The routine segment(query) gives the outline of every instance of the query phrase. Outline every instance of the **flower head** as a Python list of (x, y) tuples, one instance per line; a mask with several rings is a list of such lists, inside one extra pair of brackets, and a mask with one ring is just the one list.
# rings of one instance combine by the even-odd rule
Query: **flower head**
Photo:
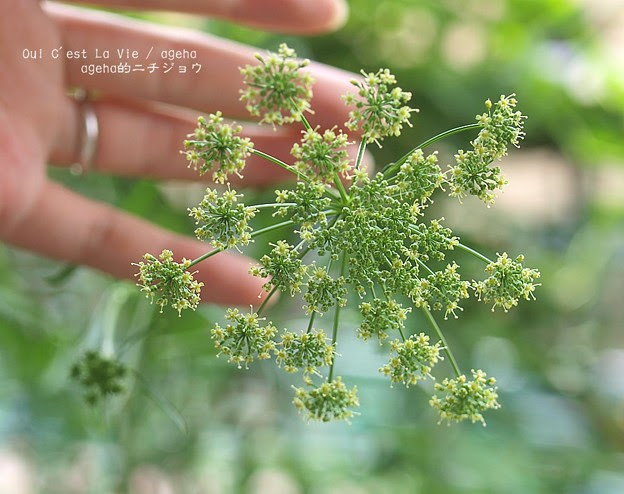
[(538, 285), (534, 282), (541, 276), (538, 270), (523, 267), (524, 256), (520, 255), (514, 260), (508, 257), (507, 253), (499, 254), (496, 262), (489, 263), (485, 269), (489, 277), (482, 281), (473, 282), (473, 286), (479, 299), (487, 303), (493, 303), (492, 312), (498, 306), (503, 308), (505, 312), (517, 305), (521, 298), (529, 300), (534, 297), (533, 292)]
[(363, 302), (359, 307), (363, 317), (362, 322), (358, 328), (357, 333), (359, 337), (366, 341), (374, 335), (378, 337), (380, 343), (387, 338), (389, 331), (398, 331), (403, 329), (407, 315), (411, 310), (411, 308), (403, 308), (402, 305), (394, 300), (386, 300), (375, 298), (370, 302)]
[(256, 208), (248, 207), (237, 201), (243, 195), (237, 194), (235, 190), (228, 190), (219, 195), (216, 190), (208, 188), (204, 197), (199, 206), (189, 209), (189, 214), (199, 226), (195, 230), (195, 234), (199, 240), (209, 240), (215, 247), (223, 249), (230, 248), (240, 245), (247, 245), (251, 240), (251, 228), (248, 224), (249, 220), (255, 216)]
[(342, 307), (346, 306), (347, 302), (346, 296), (347, 292), (345, 285), (345, 279), (341, 276), (335, 279), (329, 274), (327, 268), (315, 267), (309, 276), (308, 283), (308, 289), (304, 295), (304, 299), (307, 303), (304, 307), (309, 315), (313, 312), (321, 314), (328, 311), (332, 307), (336, 305)]
[(487, 410), (501, 408), (497, 400), (498, 396), (495, 378), (487, 378), (486, 373), (481, 370), (472, 370), (473, 380), (468, 380), (464, 374), (455, 379), (446, 379), (441, 383), (435, 383), (435, 390), (444, 392), (443, 397), (433, 396), (430, 401), (430, 405), (439, 411), (440, 422), (445, 421), (449, 422), (454, 421), (458, 422), (469, 419), (474, 423), (478, 421), (486, 425), (482, 413)]
[(184, 154), (189, 162), (189, 166), (193, 166), (202, 175), (214, 169), (212, 177), (215, 182), (224, 183), (233, 172), (240, 177), (246, 163), (246, 159), (250, 154), (253, 148), (253, 143), (247, 138), (240, 137), (242, 126), (223, 123), (221, 111), (214, 114), (210, 114), (207, 119), (199, 116), (198, 126), (194, 133), (187, 135), (188, 139), (184, 143)]
[(494, 106), (489, 99), (485, 102), (488, 112), (477, 116), (477, 122), (481, 127), (478, 137), (471, 142), (473, 149), (469, 151), (460, 150), (455, 157), (456, 165), (450, 168), (451, 174), (449, 181), (450, 187), (450, 196), (462, 198), (468, 195), (474, 195), (489, 205), (494, 202), (496, 190), (502, 188), (507, 182), (501, 173), (500, 167), (490, 165), (506, 154), (508, 143), (518, 147), (518, 141), (524, 137), (523, 127), (525, 116), (520, 112), (515, 110), (518, 101), (512, 96), (502, 96)]
[(312, 96), (312, 87), (314, 80), (308, 72), (299, 71), (308, 65), (310, 60), (297, 60), (295, 51), (291, 49), (285, 44), (280, 44), (277, 54), (272, 53), (265, 57), (259, 54), (254, 55), (261, 64), (253, 66), (249, 65), (241, 69), (247, 88), (241, 92), (241, 100), (246, 103), (247, 110), (254, 116), (261, 116), (261, 122), (276, 125), (295, 122), (306, 111), (311, 112), (310, 103)]
[(243, 363), (247, 367), (255, 358), (268, 360), (271, 356), (271, 352), (275, 350), (275, 343), (272, 338), (276, 335), (277, 329), (270, 322), (263, 326), (259, 323), (265, 320), (253, 312), (247, 313), (242, 313), (237, 309), (228, 309), (226, 313), (226, 319), (231, 322), (224, 329), (217, 323), (211, 333), (212, 337), (219, 352), (228, 356), (228, 362), (236, 364), (240, 369)]
[(319, 386), (310, 389), (300, 388), (295, 388), (295, 397), (293, 401), (297, 409), (305, 415), (306, 419), (327, 422), (334, 420), (348, 420), (353, 417), (354, 413), (350, 408), (359, 406), (359, 401), (357, 397), (357, 387), (353, 387), (350, 391), (339, 376), (330, 382), (325, 382)]
[(334, 128), (326, 130), (321, 134), (317, 129), (310, 129), (303, 131), (303, 137), (300, 144), (295, 143), (290, 153), (297, 159), (295, 166), (305, 175), (314, 180), (320, 180), (326, 182), (334, 180), (335, 176), (339, 174), (346, 176), (350, 169), (350, 161), (347, 151), (348, 137), (339, 130)]
[(429, 199), (435, 190), (443, 184), (444, 180), (444, 176), (439, 165), (437, 163), (437, 151), (425, 157), (422, 150), (418, 149), (410, 155), (406, 161), (401, 165), (397, 174), (397, 184), (400, 192), (405, 201), (422, 203)]
[(469, 297), (468, 288), (470, 286), (469, 282), (461, 280), (460, 274), (456, 270), (460, 267), (454, 262), (446, 267), (443, 271), (438, 271), (424, 279), (420, 283), (420, 290), (415, 299), (415, 304), (420, 307), (430, 308), (434, 310), (445, 310), (445, 318), (452, 313), (456, 318), (455, 309), (463, 310), (459, 305), (459, 301)]
[(305, 374), (319, 374), (316, 370), (318, 367), (331, 365), (335, 355), (335, 347), (326, 336), (323, 330), (313, 331), (297, 334), (293, 332), (285, 331), (281, 336), (281, 341), (277, 343), (276, 354), (276, 362), (281, 368), (282, 364), (287, 372), (296, 372), (300, 369), (303, 369)]
[(364, 138), (369, 143), (374, 142), (380, 145), (380, 141), (387, 136), (399, 136), (404, 123), (411, 126), (409, 119), (412, 112), (418, 112), (405, 104), (411, 100), (411, 93), (402, 91), (400, 87), (393, 87), (396, 83), (395, 77), (386, 69), (381, 69), (375, 73), (367, 73), (362, 70), (363, 80), (352, 80), (351, 83), (358, 89), (357, 94), (349, 93), (343, 96), (345, 103), (355, 108), (349, 114), (349, 119), (345, 124), (348, 129), (355, 131), (360, 129)]
[(264, 278), (271, 277), (264, 285), (265, 290), (269, 292), (274, 286), (281, 291), (288, 291), (293, 295), (301, 291), (301, 287), (304, 282), (304, 278), (307, 272), (307, 266), (303, 264), (299, 254), (295, 248), (284, 241), (280, 240), (276, 244), (272, 244), (273, 248), (270, 254), (264, 255), (260, 260), (260, 266), (255, 266), (250, 269), (250, 274)]
[(183, 259), (181, 263), (174, 262), (172, 251), (164, 249), (158, 258), (150, 254), (145, 254), (144, 260), (133, 265), (138, 266), (140, 272), (135, 275), (140, 279), (138, 284), (151, 300), (156, 302), (161, 308), (161, 313), (165, 305), (170, 305), (179, 312), (189, 308), (195, 310), (200, 302), (200, 293), (204, 283), (194, 280), (194, 276), (198, 271), (191, 272), (187, 271), (191, 264), (191, 260)]
[(380, 368), (380, 372), (389, 377), (392, 383), (403, 383), (408, 387), (415, 384), (420, 380), (430, 377), (432, 368), (438, 361), (443, 359), (440, 355), (441, 348), (439, 341), (434, 345), (429, 345), (429, 337), (422, 332), (417, 335), (411, 335), (409, 338), (402, 342), (396, 339), (391, 343), (391, 350), (393, 355), (388, 363)]
[(122, 381), (126, 374), (126, 367), (116, 360), (106, 358), (94, 351), (87, 351), (82, 358), (73, 365), (71, 371), (71, 376), (83, 386), (87, 389), (85, 396), (86, 401), (92, 405), (96, 404), (99, 399), (111, 395), (118, 394), (123, 391)]

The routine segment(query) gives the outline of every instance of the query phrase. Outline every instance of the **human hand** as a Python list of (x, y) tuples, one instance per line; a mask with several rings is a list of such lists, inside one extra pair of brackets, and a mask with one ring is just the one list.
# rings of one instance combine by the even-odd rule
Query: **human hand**
[[(87, 265), (119, 277), (133, 278), (135, 270), (130, 264), (147, 252), (157, 253), (168, 247), (180, 258), (195, 258), (210, 249), (206, 244), (170, 232), (104, 204), (86, 198), (46, 178), (46, 163), (69, 166), (79, 160), (83, 119), (80, 104), (66, 94), (68, 87), (77, 86), (100, 95), (93, 105), (99, 126), (98, 142), (91, 169), (112, 174), (169, 179), (196, 179), (196, 173), (188, 169), (179, 151), (183, 137), (194, 129), (197, 113), (223, 110), (226, 116), (239, 119), (247, 117), (239, 98), (240, 78), (238, 67), (252, 62), (255, 49), (194, 32), (142, 23), (110, 14), (34, 0), (9, 0), (4, 6), (0, 24), (0, 192), (0, 240), (66, 262)], [(339, 0), (308, 2), (301, 0), (261, 2), (242, 0), (225, 10), (219, 1), (180, 1), (176, 3), (177, 9), (212, 14), (259, 27), (299, 33), (319, 32), (337, 26), (345, 12)], [(79, 67), (92, 62), (95, 50), (136, 49), (144, 58), (152, 46), (156, 55), (165, 50), (195, 50), (203, 69), (198, 73), (169, 77), (163, 73), (133, 72), (129, 74), (83, 74)], [(257, 304), (263, 281), (247, 276), (248, 260), (240, 255), (223, 254), (202, 264), (198, 279), (206, 284), (202, 299), (231, 304)], [(312, 123), (330, 127), (347, 119), (347, 111), (338, 97), (349, 89), (350, 74), (318, 64), (310, 65), (315, 79)], [(279, 158), (287, 158), (293, 142), (299, 139), (299, 127), (275, 131), (246, 124), (245, 132), (259, 148)], [(285, 178), (283, 170), (251, 158), (246, 169), (246, 185), (265, 185)], [(100, 0), (99, 4), (157, 8), (170, 4), (164, 0)], [(76, 60), (65, 58), (63, 53), (86, 50), (88, 57)], [(24, 49), (43, 53), (41, 60), (24, 57)], [(59, 59), (50, 57), (52, 49), (63, 47)]]

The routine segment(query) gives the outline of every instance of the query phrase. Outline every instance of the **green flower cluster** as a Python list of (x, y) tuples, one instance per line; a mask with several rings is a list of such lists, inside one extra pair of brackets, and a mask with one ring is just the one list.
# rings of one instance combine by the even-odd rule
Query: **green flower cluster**
[(420, 290), (414, 300), (415, 306), (430, 308), (437, 311), (445, 309), (445, 320), (450, 313), (456, 318), (458, 317), (455, 312), (457, 310), (464, 310), (458, 305), (461, 299), (469, 298), (469, 294), (468, 289), (471, 283), (462, 280), (457, 270), (459, 267), (455, 262), (448, 264), (444, 270), (433, 273), (426, 278), (420, 281)]
[(344, 277), (333, 278), (328, 272), (327, 268), (315, 267), (309, 277), (308, 284), (308, 289), (304, 295), (304, 299), (307, 303), (304, 308), (308, 314), (315, 313), (321, 314), (327, 312), (333, 306), (343, 307), (348, 303), (346, 297), (347, 293)]
[(228, 362), (236, 364), (240, 369), (244, 363), (246, 367), (256, 359), (269, 359), (276, 347), (273, 337), (277, 334), (277, 329), (270, 322), (263, 326), (261, 322), (265, 320), (253, 312), (247, 313), (242, 313), (237, 309), (228, 309), (225, 318), (232, 323), (223, 328), (217, 323), (210, 333), (220, 354), (228, 355)]
[(446, 379), (441, 383), (436, 383), (435, 390), (445, 392), (442, 398), (436, 395), (430, 401), (430, 405), (439, 411), (440, 421), (454, 421), (458, 422), (468, 419), (474, 423), (479, 422), (486, 426), (482, 412), (487, 410), (500, 408), (498, 401), (497, 387), (494, 386), (497, 381), (493, 378), (487, 378), (486, 373), (481, 370), (472, 370), (473, 380), (469, 380), (463, 374), (454, 379)]
[(297, 159), (295, 165), (304, 175), (313, 180), (321, 180), (325, 182), (332, 182), (337, 174), (347, 176), (350, 169), (350, 161), (347, 151), (348, 139), (347, 135), (334, 128), (326, 130), (321, 134), (317, 129), (310, 129), (303, 131), (303, 137), (300, 143), (295, 143), (290, 153)]
[(343, 382), (341, 378), (337, 376), (334, 380), (323, 383), (310, 389), (300, 388), (295, 388), (295, 397), (293, 402), (297, 409), (305, 415), (306, 419), (327, 422), (334, 420), (348, 420), (352, 418), (354, 414), (351, 408), (359, 406), (359, 401), (357, 397), (357, 386), (349, 390)]
[(403, 306), (394, 300), (386, 300), (374, 298), (371, 302), (364, 302), (358, 306), (363, 317), (362, 321), (357, 330), (358, 336), (365, 341), (376, 335), (380, 343), (388, 337), (388, 331), (394, 331), (401, 332), (404, 328), (404, 323), (411, 308), (403, 308)]
[[(486, 102), (487, 112), (477, 117), (477, 123), (449, 130), (429, 139), (371, 177), (360, 167), (367, 144), (400, 133), (414, 111), (407, 105), (412, 95), (396, 86), (396, 78), (385, 68), (353, 82), (358, 91), (343, 98), (353, 107), (345, 126), (364, 135), (353, 164), (348, 155), (349, 136), (334, 126), (327, 130), (312, 128), (303, 113), (310, 110), (311, 77), (301, 70), (308, 61), (298, 61), (294, 52), (283, 44), (276, 55), (258, 56), (259, 65), (242, 69), (247, 87), (242, 96), (251, 114), (272, 125), (300, 121), (304, 128), (302, 140), (291, 147), (295, 162), (291, 165), (260, 150), (239, 136), (241, 128), (224, 124), (219, 113), (202, 122), (185, 146), (188, 159), (203, 172), (216, 169), (213, 179), (228, 185), (222, 195), (209, 188), (201, 204), (189, 210), (197, 225), (196, 237), (211, 242), (216, 248), (193, 261), (173, 262), (171, 253), (162, 253), (160, 260), (148, 255), (138, 268), (142, 288), (162, 306), (169, 304), (178, 309), (198, 306), (200, 286), (185, 269), (228, 248), (240, 248), (261, 235), (289, 228), (302, 239), (295, 248), (285, 240), (273, 240), (270, 250), (249, 273), (267, 279), (263, 287), (269, 294), (256, 312), (244, 313), (229, 308), (226, 328), (216, 325), (211, 334), (219, 353), (238, 366), (274, 356), (276, 364), (289, 372), (303, 370), (303, 387), (295, 389), (294, 403), (309, 420), (350, 419), (358, 402), (355, 388), (350, 389), (334, 373), (340, 333), (347, 329), (340, 324), (341, 311), (355, 295), (362, 319), (355, 332), (363, 340), (375, 339), (381, 344), (391, 336), (389, 362), (379, 369), (393, 383), (412, 385), (432, 375), (435, 364), (445, 356), (456, 376), (435, 386), (446, 394), (430, 399), (442, 419), (483, 421), (482, 412), (498, 407), (495, 382), (476, 370), (470, 382), (461, 371), (431, 310), (458, 317), (461, 302), (469, 297), (471, 287), (479, 299), (508, 310), (522, 299), (532, 299), (539, 272), (522, 266), (522, 255), (512, 261), (504, 254), (494, 263), (464, 244), (440, 219), (423, 219), (436, 194), (447, 191), (454, 198), (474, 194), (489, 204), (504, 180), (493, 163), (506, 154), (508, 145), (517, 145), (522, 136), (523, 115), (517, 110), (515, 97), (503, 97), (496, 103)], [(226, 180), (230, 173), (240, 174), (249, 153), (292, 173), (297, 180), (294, 187), (276, 191), (275, 203), (247, 206)], [(284, 330), (279, 338), (276, 327), (262, 317), (271, 297), (278, 292), (302, 299), (303, 310), (309, 317), (307, 333)], [(425, 155), (423, 149), (448, 135), (479, 129), (470, 151), (458, 151), (455, 165), (443, 172), (435, 151)], [(486, 263), (487, 280), (470, 283), (463, 278), (452, 256), (458, 248)], [(406, 302), (420, 309), (439, 341), (433, 345), (425, 332), (407, 333), (408, 319), (413, 309)], [(256, 230), (253, 223), (257, 210), (272, 209), (275, 223)], [(329, 313), (334, 317), (330, 341), (323, 330), (313, 330), (315, 319)], [(352, 179), (345, 185), (340, 178)]]
[(214, 181), (223, 184), (231, 174), (241, 175), (246, 163), (246, 159), (250, 154), (253, 148), (253, 143), (247, 138), (240, 137), (242, 126), (223, 123), (221, 111), (214, 114), (210, 114), (207, 119), (203, 117), (198, 117), (198, 126), (193, 134), (189, 134), (184, 142), (184, 153), (190, 165), (202, 175), (214, 169), (212, 177)]
[(100, 398), (104, 398), (110, 395), (120, 394), (123, 390), (123, 378), (126, 376), (127, 370), (125, 366), (116, 360), (105, 358), (95, 351), (88, 351), (71, 367), (71, 377), (86, 388), (85, 399), (90, 405), (95, 405)]
[(276, 202), (286, 206), (278, 208), (274, 215), (277, 217), (288, 217), (295, 223), (300, 225), (299, 233), (302, 240), (311, 241), (314, 239), (315, 225), (325, 226), (327, 223), (327, 211), (331, 204), (331, 199), (326, 196), (327, 190), (326, 186), (319, 182), (298, 182), (294, 190), (276, 190)]
[(241, 100), (246, 103), (246, 108), (252, 116), (262, 116), (260, 122), (276, 125), (295, 122), (305, 112), (310, 112), (310, 100), (312, 96), (311, 88), (314, 80), (308, 72), (300, 72), (300, 69), (309, 65), (309, 60), (296, 60), (296, 53), (285, 44), (280, 44), (277, 54), (269, 54), (266, 58), (259, 54), (254, 55), (261, 65), (248, 65), (241, 70), (247, 88), (241, 92)]
[(504, 253), (498, 256), (497, 261), (488, 264), (485, 270), (489, 277), (483, 281), (473, 282), (473, 286), (479, 299), (487, 303), (493, 303), (492, 312), (498, 306), (502, 307), (505, 312), (517, 305), (520, 298), (527, 300), (534, 299), (534, 291), (537, 285), (535, 281), (541, 276), (538, 270), (523, 267), (524, 256), (520, 255), (514, 260)]
[(195, 234), (199, 240), (210, 240), (215, 247), (222, 249), (231, 248), (240, 245), (248, 245), (251, 240), (251, 228), (248, 223), (255, 215), (257, 210), (252, 207), (247, 207), (243, 204), (238, 202), (238, 198), (243, 196), (229, 189), (220, 194), (215, 189), (207, 188), (205, 195), (199, 206), (189, 209), (189, 214), (199, 226), (195, 230)]
[(421, 380), (431, 376), (431, 370), (438, 361), (442, 359), (440, 355), (441, 348), (439, 342), (434, 345), (429, 345), (429, 336), (421, 332), (417, 335), (412, 335), (407, 339), (403, 341), (396, 339), (391, 343), (391, 350), (393, 355), (387, 364), (379, 369), (383, 374), (389, 377), (392, 383), (403, 383), (408, 387), (416, 384)]
[(261, 266), (253, 266), (250, 270), (250, 274), (257, 277), (266, 278), (271, 277), (264, 285), (264, 289), (268, 292), (273, 288), (277, 288), (281, 291), (288, 291), (293, 295), (300, 292), (308, 268), (299, 257), (299, 253), (295, 248), (284, 241), (280, 240), (276, 244), (272, 244), (274, 248), (269, 254), (263, 256), (260, 260)]
[(434, 191), (442, 186), (444, 182), (444, 175), (438, 163), (437, 152), (432, 153), (426, 157), (420, 148), (409, 155), (407, 159), (400, 167), (396, 177), (396, 183), (399, 193), (404, 201), (409, 202), (416, 202), (423, 203), (430, 198)]
[(335, 354), (335, 347), (328, 339), (324, 331), (320, 330), (316, 331), (311, 329), (308, 333), (297, 334), (293, 332), (285, 331), (281, 336), (281, 341), (277, 344), (276, 355), (276, 362), (281, 368), (282, 364), (287, 372), (296, 372), (300, 369), (303, 369), (305, 375), (313, 374), (320, 375), (317, 370), (318, 367), (329, 366), (333, 361)]
[(169, 250), (163, 250), (158, 259), (150, 254), (145, 254), (142, 262), (132, 264), (138, 267), (139, 271), (136, 275), (141, 283), (137, 283), (152, 301), (156, 300), (162, 313), (164, 306), (169, 305), (180, 313), (185, 309), (196, 309), (200, 301), (200, 292), (204, 284), (195, 280), (194, 276), (198, 271), (191, 272), (187, 271), (191, 265), (191, 261), (184, 258), (180, 264), (173, 260), (173, 252)]
[(497, 103), (493, 105), (490, 100), (485, 101), (488, 112), (477, 116), (477, 121), (481, 129), (477, 138), (471, 142), (473, 149), (469, 151), (460, 150), (455, 157), (456, 165), (451, 168), (450, 187), (452, 196), (462, 198), (468, 195), (474, 195), (489, 205), (494, 202), (496, 189), (500, 189), (506, 183), (499, 166), (489, 166), (495, 161), (506, 155), (508, 143), (517, 146), (524, 135), (522, 128), (526, 117), (519, 111), (514, 110), (518, 102), (512, 95), (506, 96), (502, 95)]
[(362, 70), (363, 80), (352, 79), (351, 83), (358, 89), (357, 94), (349, 93), (343, 96), (345, 103), (354, 108), (349, 114), (349, 119), (345, 125), (349, 130), (355, 131), (360, 130), (364, 139), (369, 143), (376, 142), (379, 146), (382, 139), (388, 136), (399, 136), (403, 125), (412, 126), (410, 119), (411, 113), (419, 111), (406, 105), (411, 99), (411, 93), (403, 91), (400, 87), (391, 87), (396, 85), (396, 78), (386, 69), (381, 69), (374, 73), (367, 73)]

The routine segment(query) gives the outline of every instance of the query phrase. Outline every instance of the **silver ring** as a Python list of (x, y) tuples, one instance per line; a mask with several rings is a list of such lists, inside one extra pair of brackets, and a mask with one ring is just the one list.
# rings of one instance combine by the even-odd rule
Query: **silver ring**
[(82, 125), (80, 131), (80, 148), (78, 162), (73, 164), (70, 169), (73, 174), (80, 175), (87, 173), (92, 169), (97, 149), (97, 145), (99, 136), (99, 126), (97, 116), (93, 106), (89, 100), (87, 91), (82, 88), (78, 88), (74, 93), (73, 97), (78, 102), (80, 113), (82, 117)]

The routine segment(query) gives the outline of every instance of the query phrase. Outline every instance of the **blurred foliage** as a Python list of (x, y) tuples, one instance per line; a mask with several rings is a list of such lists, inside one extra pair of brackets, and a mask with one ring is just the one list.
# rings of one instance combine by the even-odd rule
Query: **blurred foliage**
[[(378, 349), (348, 336), (349, 319), (341, 335), (340, 346), (357, 346), (358, 358), (345, 361), (341, 374), (359, 387), (363, 413), (351, 424), (307, 425), (293, 411), (288, 377), (263, 364), (243, 373), (216, 356), (208, 332), (212, 322), (222, 318), (221, 308), (206, 306), (193, 314), (157, 313), (130, 283), (116, 281), (85, 269), (74, 269), (5, 247), (0, 248), (0, 468), (10, 452), (28, 463), (36, 479), (32, 492), (59, 493), (159, 492), (200, 493), (413, 494), (532, 493), (614, 494), (624, 492), (624, 285), (624, 39), (622, 6), (617, 2), (558, 0), (352, 0), (349, 23), (335, 34), (307, 39), (264, 33), (221, 22), (191, 20), (213, 33), (268, 49), (286, 41), (302, 55), (353, 71), (389, 67), (420, 109), (414, 129), (374, 151), (378, 164), (384, 164), (436, 132), (472, 121), (485, 98), (516, 92), (523, 112), (529, 116), (524, 150), (514, 153), (512, 174), (509, 193), (515, 200), (487, 209), (468, 200), (460, 213), (455, 202), (438, 201), (437, 209), (465, 240), (492, 254), (512, 245), (543, 273), (537, 301), (503, 315), (469, 303), (461, 320), (445, 322), (445, 331), (465, 368), (476, 361), (499, 380), (502, 409), (487, 416), (488, 426), (438, 426), (426, 403), (428, 392), (390, 390), (387, 381), (373, 371), (385, 361)], [(50, 174), (80, 191), (178, 231), (192, 231), (184, 210), (173, 205), (170, 192), (153, 182), (116, 179), (94, 175), (77, 179), (57, 169)], [(80, 389), (69, 379), (70, 366), (87, 348), (115, 353), (134, 373), (127, 381), (128, 392), (94, 408), (84, 405)], [(466, 142), (462, 135), (440, 148), (443, 160)], [(291, 318), (288, 304), (281, 304), (283, 321)], [(480, 269), (472, 260), (459, 258), (465, 265)], [(0, 492), (19, 492), (3, 485), (0, 477)], [(261, 256), (263, 245), (255, 245), (252, 254)]]

